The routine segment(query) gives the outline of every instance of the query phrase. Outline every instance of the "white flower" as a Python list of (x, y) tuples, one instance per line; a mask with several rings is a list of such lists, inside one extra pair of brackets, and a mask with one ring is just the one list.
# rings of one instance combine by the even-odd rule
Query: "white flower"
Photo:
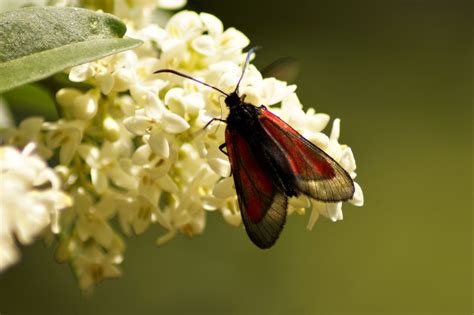
[(80, 120), (60, 120), (54, 123), (44, 123), (43, 125), (46, 130), (48, 130), (46, 137), (46, 145), (51, 149), (59, 148), (59, 159), (61, 164), (68, 166), (76, 152), (78, 146), (82, 140), (83, 134), (86, 124)]
[(165, 96), (165, 103), (169, 109), (181, 116), (184, 117), (188, 114), (188, 120), (198, 116), (199, 112), (204, 109), (206, 105), (205, 100), (203, 94), (189, 85), (185, 85), (185, 88), (173, 88), (168, 91)]
[[(245, 58), (242, 53), (242, 49), (249, 44), (249, 39), (241, 32), (233, 28), (223, 31), (222, 23), (215, 17), (209, 14), (199, 14), (189, 11), (182, 11), (173, 16), (168, 22), (165, 29), (167, 36), (158, 42), (163, 53), (161, 57), (163, 63), (163, 67), (180, 68), (191, 70), (197, 66), (203, 67), (219, 61), (231, 61), (236, 63)], [(190, 50), (186, 49), (189, 45), (192, 49)]]
[(158, 204), (161, 193), (165, 191), (171, 193), (176, 193), (180, 190), (170, 175), (162, 171), (167, 169), (166, 164), (161, 168), (145, 169), (141, 169), (138, 175), (139, 183), (139, 188), (138, 193), (148, 200), (153, 204)]
[(167, 158), (169, 155), (170, 149), (167, 136), (183, 132), (189, 128), (189, 124), (180, 116), (166, 109), (161, 101), (154, 94), (149, 94), (148, 102), (143, 109), (136, 110), (135, 116), (129, 117), (124, 120), (125, 125), (129, 131), (137, 135), (144, 135), (143, 140), (151, 146), (152, 151), (162, 157)]
[(229, 224), (235, 226), (239, 226), (242, 221), (237, 199), (236, 191), (235, 191), (233, 178), (229, 176), (224, 178), (216, 183), (211, 196), (205, 197), (203, 198), (204, 202), (203, 206), (207, 210), (211, 211), (216, 210), (220, 210), (225, 221)]
[[(69, 73), (69, 79), (74, 82), (89, 82), (95, 84), (103, 95), (107, 95), (113, 92), (120, 92), (128, 90), (135, 82), (135, 69), (137, 62), (137, 56), (135, 52), (131, 51), (127, 51), (122, 53), (110, 56), (95, 62), (88, 63), (73, 67)], [(59, 94), (58, 101), (64, 106), (60, 99), (64, 98)], [(72, 89), (65, 89), (68, 90), (78, 90)]]
[(149, 199), (141, 195), (133, 197), (123, 195), (117, 198), (119, 221), (123, 231), (130, 236), (132, 228), (135, 234), (143, 234), (151, 223), (158, 222), (167, 229), (172, 229), (171, 223), (166, 219), (158, 208), (158, 203), (150, 203)]
[(114, 198), (103, 197), (98, 203), (95, 203), (89, 193), (80, 187), (73, 195), (74, 199), (74, 206), (72, 210), (77, 216), (76, 228), (78, 237), (83, 243), (92, 239), (105, 248), (109, 248), (111, 245), (115, 234), (108, 221), (115, 214), (116, 210), (115, 202)]
[(79, 285), (81, 289), (86, 290), (107, 278), (112, 278), (119, 277), (122, 273), (117, 264), (117, 257), (107, 252), (102, 248), (95, 244), (91, 244), (81, 249), (71, 262), (75, 270), (76, 275), (79, 281)]
[(46, 164), (41, 158), (33, 153), (35, 144), (28, 144), (22, 152), (11, 146), (0, 146), (0, 272), (18, 260), (19, 255), (16, 248), (15, 239), (24, 244), (30, 244), (48, 227), (55, 233), (59, 232), (60, 227), (58, 223), (60, 210), (71, 205), (72, 201), (68, 195), (61, 191), (61, 184), (58, 176)]
[(113, 143), (106, 141), (100, 150), (95, 146), (84, 144), (79, 145), (78, 150), (79, 155), (84, 159), (91, 169), (90, 174), (92, 183), (96, 191), (100, 194), (104, 193), (108, 189), (110, 184), (113, 184), (121, 188), (130, 190), (136, 188), (137, 182), (129, 173), (127, 173), (120, 163), (121, 153), (122, 147), (119, 141)]

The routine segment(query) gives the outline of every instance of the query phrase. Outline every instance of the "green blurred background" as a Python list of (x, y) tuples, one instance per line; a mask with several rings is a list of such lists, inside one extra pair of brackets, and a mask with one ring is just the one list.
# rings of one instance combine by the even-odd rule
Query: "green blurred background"
[(227, 226), (218, 214), (209, 214), (205, 234), (192, 240), (182, 236), (162, 248), (154, 246), (157, 230), (129, 240), (121, 279), (104, 281), (91, 295), (83, 296), (68, 266), (55, 264), (52, 250), (39, 243), (24, 249), (22, 261), (0, 277), (0, 313), (4, 315), (26, 313), (69, 314), (149, 313), (160, 314), (203, 313), (232, 314), (377, 314), (470, 314), (472, 310), (472, 126), (472, 1), (412, 0), (386, 1), (246, 1), (191, 0), (187, 8), (214, 13), (223, 20), (226, 27), (234, 26), (248, 35), (254, 45), (262, 46), (254, 63), (262, 67), (281, 57), (290, 56), (299, 60), (298, 94), (303, 104), (342, 119), (341, 142), (352, 145), (358, 165), (358, 181), (364, 189), (366, 203), (363, 208), (344, 205), (344, 221), (335, 224), (322, 217), (311, 233), (305, 229), (308, 217), (291, 216), (276, 247), (263, 252), (251, 244), (243, 230)]

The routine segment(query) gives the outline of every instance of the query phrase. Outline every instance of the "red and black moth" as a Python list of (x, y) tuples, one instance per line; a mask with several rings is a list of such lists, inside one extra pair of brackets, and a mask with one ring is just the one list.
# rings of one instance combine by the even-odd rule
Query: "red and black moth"
[[(252, 48), (248, 53), (240, 78), (234, 91), (229, 94), (213, 86), (171, 69), (158, 70), (154, 73), (170, 73), (190, 79), (218, 91), (226, 96), (225, 103), (230, 110), (226, 120), (213, 118), (206, 126), (215, 121), (226, 122), (225, 143), (219, 148), (229, 157), (234, 182), (243, 221), (248, 235), (254, 244), (263, 249), (273, 246), (280, 234), (286, 221), (288, 202), (288, 198), (303, 194), (323, 202), (335, 202), (346, 201), (352, 198), (355, 190), (352, 178), (335, 160), (262, 105), (258, 107), (245, 102), (245, 95), (239, 96), (239, 86), (253, 52)], [(223, 151), (223, 147), (227, 147), (227, 152)]]

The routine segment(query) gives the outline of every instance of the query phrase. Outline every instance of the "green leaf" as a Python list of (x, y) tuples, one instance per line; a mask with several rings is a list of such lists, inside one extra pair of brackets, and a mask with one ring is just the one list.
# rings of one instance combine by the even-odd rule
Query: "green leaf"
[(5, 12), (0, 15), (0, 93), (20, 85), (47, 77), (66, 68), (95, 60), (113, 54), (139, 46), (143, 42), (139, 40), (128, 38), (122, 38), (126, 31), (126, 26), (118, 19), (110, 14), (100, 13), (84, 9), (74, 8), (40, 7), (33, 7)]
[(5, 99), (9, 108), (13, 115), (17, 124), (24, 119), (31, 116), (42, 116), (48, 121), (53, 121), (59, 119), (54, 100), (49, 91), (37, 84), (27, 84), (6, 92), (2, 95)]

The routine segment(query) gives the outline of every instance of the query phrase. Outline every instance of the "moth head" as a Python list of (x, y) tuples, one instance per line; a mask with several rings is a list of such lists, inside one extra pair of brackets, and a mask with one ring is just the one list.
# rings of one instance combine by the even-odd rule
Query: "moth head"
[(236, 93), (238, 92), (232, 92), (225, 98), (225, 102), (228, 107), (231, 108), (239, 106), (243, 101), (243, 100), (245, 97), (245, 95), (242, 96), (242, 98)]

